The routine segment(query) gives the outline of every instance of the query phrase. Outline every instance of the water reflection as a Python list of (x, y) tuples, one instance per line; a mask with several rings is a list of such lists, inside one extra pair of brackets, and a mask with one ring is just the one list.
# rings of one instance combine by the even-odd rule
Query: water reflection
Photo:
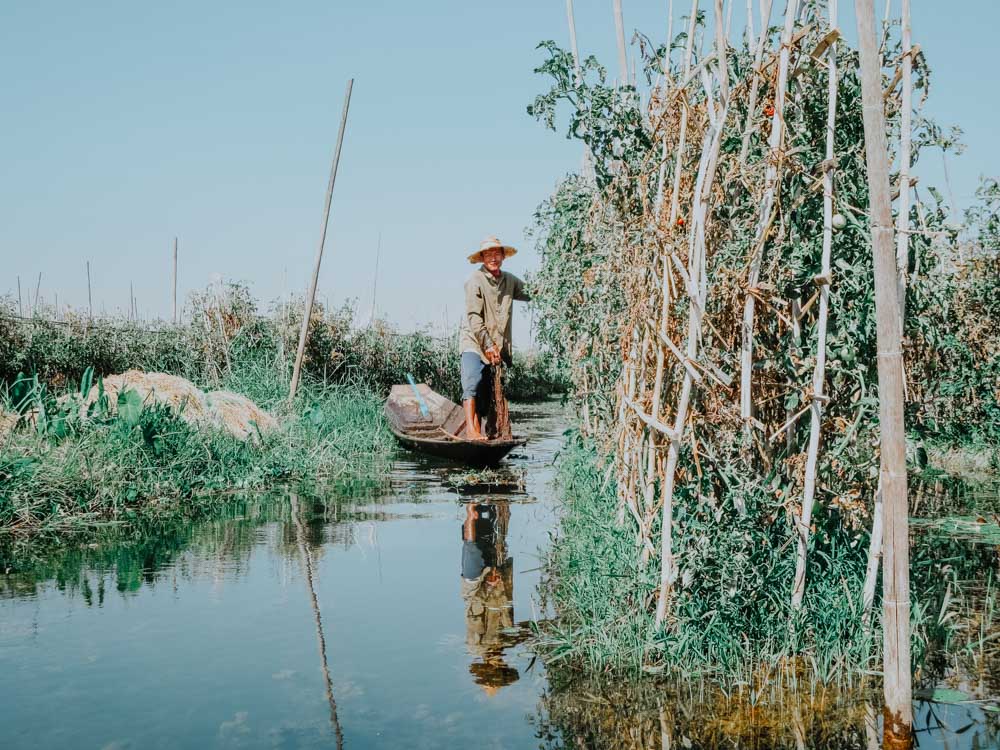
[(506, 541), (511, 512), (508, 502), (480, 503), (469, 502), (465, 506), (465, 517), (462, 527), (462, 550), (461, 595), (465, 606), (466, 644), (474, 659), (468, 668), (476, 683), (490, 696), (500, 689), (517, 681), (520, 673), (504, 661), (504, 648), (511, 645), (505, 638), (514, 627), (513, 604), (513, 558), (509, 556)]
[[(540, 702), (536, 723), (542, 749), (585, 748), (596, 750), (665, 750), (671, 748), (694, 750), (726, 747), (777, 750), (878, 750), (883, 747), (881, 692), (877, 690), (844, 690), (816, 685), (794, 692), (771, 691), (763, 700), (746, 691), (726, 694), (699, 680), (682, 686), (675, 684), (610, 685), (593, 682), (572, 681), (564, 685), (552, 686)], [(947, 704), (919, 700), (914, 706), (915, 747), (939, 750), (982, 750), (1000, 747), (1000, 716), (981, 703)]]

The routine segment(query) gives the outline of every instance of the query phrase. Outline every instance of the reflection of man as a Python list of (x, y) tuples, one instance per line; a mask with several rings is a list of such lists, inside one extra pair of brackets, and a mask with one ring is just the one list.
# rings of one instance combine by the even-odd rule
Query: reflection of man
[(510, 512), (508, 504), (471, 504), (466, 504), (466, 516), (462, 528), (463, 549), (462, 554), (461, 592), (464, 601), (467, 632), (466, 642), (471, 653), (478, 659), (469, 666), (476, 682), (491, 696), (499, 689), (516, 681), (520, 674), (503, 661), (504, 630), (513, 627), (513, 560), (507, 556), (506, 535)]
[(517, 253), (515, 248), (503, 245), (496, 237), (489, 237), (482, 242), (479, 250), (468, 256), (469, 262), (482, 264), (472, 274), (465, 284), (465, 315), (462, 321), (459, 346), (461, 361), (461, 376), (463, 392), (463, 406), (466, 418), (465, 435), (472, 440), (485, 440), (480, 419), (492, 394), (493, 368), (503, 362), (510, 364), (512, 355), (511, 316), (514, 301), (530, 301), (522, 281), (512, 274), (501, 270), (504, 259)]

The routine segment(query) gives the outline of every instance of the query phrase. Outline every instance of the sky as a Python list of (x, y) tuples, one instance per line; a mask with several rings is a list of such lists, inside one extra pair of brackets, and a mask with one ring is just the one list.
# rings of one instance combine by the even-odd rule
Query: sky
[[(373, 310), (401, 329), (452, 330), (460, 318), (469, 255), (488, 234), (520, 249), (504, 268), (520, 275), (538, 266), (538, 256), (526, 236), (535, 209), (565, 174), (580, 167), (581, 144), (565, 139), (565, 120), (554, 134), (526, 114), (526, 107), (548, 82), (532, 70), (545, 58), (535, 45), (546, 38), (568, 47), (565, 0), (354, 2), (307, 0), (284, 3), (225, 0), (160, 3), (108, 0), (92, 3), (8, 0), (0, 5), (0, 66), (6, 73), (0, 100), (0, 296), (33, 295), (39, 273), (42, 300), (86, 308), (86, 262), (91, 263), (95, 313), (125, 311), (133, 287), (142, 318), (170, 315), (170, 246), (178, 236), (180, 296), (220, 278), (243, 282), (265, 303), (306, 289), (318, 244), (325, 192), (347, 79), (355, 81), (319, 287), (319, 299), (331, 305), (353, 303), (365, 323)], [(929, 58), (934, 77), (926, 115), (964, 127), (967, 151), (948, 164), (958, 206), (969, 203), (981, 174), (1000, 175), (1000, 152), (993, 142), (1000, 102), (992, 72), (993, 30), (1000, 25), (1000, 4), (989, 0), (912, 0), (913, 37)], [(579, 48), (614, 70), (616, 57), (612, 0), (574, 3)], [(627, 38), (636, 29), (659, 41), (666, 35), (667, 1), (622, 0)], [(942, 182), (939, 156), (933, 153), (918, 166), (922, 184)], [(522, 309), (515, 318), (515, 339), (530, 340), (530, 321)], [(844, 36), (854, 37), (853, 3), (842, 0)], [(745, 4), (737, 0), (734, 28), (744, 25)], [(689, 2), (676, 0), (675, 32)], [(773, 24), (785, 5), (775, 0)]]

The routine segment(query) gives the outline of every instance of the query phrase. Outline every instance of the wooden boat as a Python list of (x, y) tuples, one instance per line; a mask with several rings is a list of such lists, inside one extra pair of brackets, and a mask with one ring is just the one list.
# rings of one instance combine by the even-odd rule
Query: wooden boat
[(499, 463), (513, 448), (527, 443), (525, 439), (517, 438), (506, 440), (472, 441), (465, 438), (465, 421), (463, 408), (437, 393), (424, 383), (394, 385), (386, 401), (384, 409), (390, 428), (399, 442), (405, 447), (439, 457), (474, 465), (487, 465)]

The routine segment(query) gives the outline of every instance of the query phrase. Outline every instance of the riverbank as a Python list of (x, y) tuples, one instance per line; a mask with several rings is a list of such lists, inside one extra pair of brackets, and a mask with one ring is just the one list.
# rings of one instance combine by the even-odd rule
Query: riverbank
[[(624, 510), (592, 443), (576, 434), (559, 457), (557, 482), (564, 506), (547, 562), (549, 600), (558, 617), (542, 627), (537, 645), (549, 667), (565, 671), (566, 675), (703, 679), (727, 687), (804, 680), (808, 683), (851, 685), (878, 674), (882, 647), (877, 604), (866, 610), (863, 593), (870, 540), (864, 529), (827, 535), (812, 551), (818, 569), (810, 577), (810, 593), (797, 613), (789, 603), (794, 557), (786, 553), (795, 537), (791, 519), (785, 514), (760, 523), (715, 507), (702, 498), (684, 498), (675, 521), (689, 533), (673, 550), (681, 573), (674, 590), (674, 614), (660, 628), (654, 624), (654, 606), (659, 586), (658, 567), (646, 561), (629, 524), (613, 522)], [(933, 687), (960, 674), (988, 673), (1000, 660), (1000, 649), (989, 645), (1000, 636), (996, 589), (1000, 566), (988, 533), (979, 537), (949, 533), (948, 517), (973, 517), (988, 532), (1000, 507), (997, 482), (975, 491), (957, 479), (943, 482), (939, 474), (930, 475), (930, 485), (914, 475), (914, 512), (928, 521), (911, 536), (913, 653), (918, 684)], [(710, 517), (713, 534), (700, 532)]]

